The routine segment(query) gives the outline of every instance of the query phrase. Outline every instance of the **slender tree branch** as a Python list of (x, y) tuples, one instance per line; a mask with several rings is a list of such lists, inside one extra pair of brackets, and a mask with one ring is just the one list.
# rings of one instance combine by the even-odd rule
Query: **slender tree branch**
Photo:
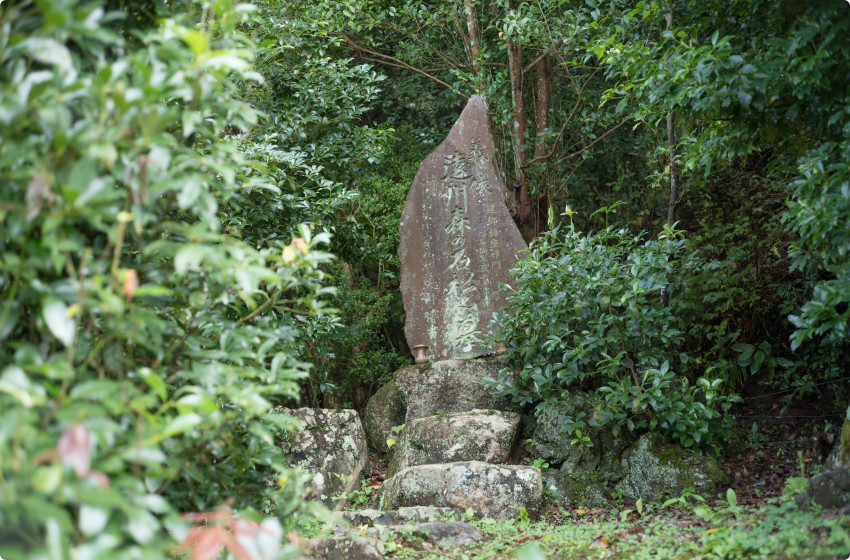
[(279, 294), (275, 294), (258, 307), (248, 315), (239, 319), (236, 323), (243, 323), (251, 319), (264, 311), (275, 304), (278, 300)]
[(569, 115), (562, 125), (552, 145), (553, 147), (550, 153), (538, 155), (528, 162), (528, 165), (549, 159), (554, 154), (557, 149), (557, 146), (566, 128), (572, 120), (582, 100), (582, 91), (579, 89), (577, 100)]
[(387, 65), (407, 69), (420, 74), (453, 91), (468, 100), (469, 96), (455, 90), (451, 85), (421, 69), (414, 67), (399, 59), (391, 56), (382, 54), (357, 44), (347, 37), (343, 36), (345, 42), (354, 49), (377, 58), (372, 60)]
[(548, 51), (544, 51), (539, 55), (522, 70), (522, 73), (525, 74), (533, 68), (542, 60), (549, 54)]
[[(423, 69), (424, 71), (429, 72), (435, 72), (451, 70), (455, 70), (464, 66), (451, 65), (453, 66), (432, 67)], [(504, 68), (508, 68), (508, 65), (504, 63), (494, 62), (484, 62), (481, 66), (488, 66)]]
[(461, 37), (468, 60), (473, 61), (473, 55), (471, 47), (470, 42), (463, 30), (459, 17), (456, 11), (453, 11), (451, 17), (456, 29), (458, 35)]

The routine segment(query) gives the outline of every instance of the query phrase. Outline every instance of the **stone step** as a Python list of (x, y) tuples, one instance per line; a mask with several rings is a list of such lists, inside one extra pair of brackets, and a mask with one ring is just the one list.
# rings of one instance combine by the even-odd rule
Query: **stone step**
[(498, 379), (503, 376), (509, 383), (515, 384), (518, 378), (516, 371), (507, 367), (504, 356), (478, 359), (462, 360), (448, 360), (405, 367), (395, 372), (393, 380), (383, 387), (369, 400), (364, 413), (364, 426), (370, 449), (385, 461), (391, 457), (395, 449), (387, 446), (386, 439), (397, 439), (393, 428), (420, 418), (443, 414), (461, 413), (484, 409), (514, 412), (522, 412), (522, 407), (506, 396), (500, 396), (495, 388), (487, 386), (484, 378)]
[(387, 511), (376, 509), (365, 509), (357, 511), (335, 511), (334, 513), (349, 525), (356, 526), (383, 526), (408, 523), (417, 523), (437, 521), (459, 516), (463, 511), (450, 507), (417, 506), (413, 507), (402, 507), (396, 510)]
[(488, 463), (504, 463), (508, 461), (513, 447), (519, 434), (522, 416), (516, 413), (482, 409), (477, 409), (469, 412), (435, 415), (411, 420), (406, 425), (399, 438), (396, 449), (387, 471), (388, 478), (409, 466), (467, 461), (480, 461)]
[(382, 558), (385, 548), (384, 542), (388, 534), (407, 545), (420, 549), (430, 549), (436, 547), (444, 550), (450, 548), (478, 542), (484, 536), (469, 523), (456, 521), (443, 521), (367, 527), (353, 527), (339, 530), (333, 537), (316, 538), (304, 542), (303, 548), (313, 559), (334, 560), (369, 560)]
[(536, 516), (542, 497), (542, 483), (540, 470), (535, 467), (511, 465), (497, 465), (476, 461), (411, 466), (402, 470), (385, 481), (381, 489), (379, 503), (382, 509), (393, 509), (412, 506), (429, 506), (458, 508), (464, 511), (470, 508), (477, 517), (506, 520), (518, 517), (522, 507), (530, 516)]
[(315, 559), (332, 560), (380, 560), (384, 556), (385, 545), (380, 539), (372, 537), (351, 536), (330, 537), (310, 539), (302, 543), (302, 547), (308, 556)]

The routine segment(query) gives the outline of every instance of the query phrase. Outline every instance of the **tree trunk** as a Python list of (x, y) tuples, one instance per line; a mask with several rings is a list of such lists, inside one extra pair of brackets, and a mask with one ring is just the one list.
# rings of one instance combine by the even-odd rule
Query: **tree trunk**
[[(536, 65), (537, 91), (535, 113), (536, 136), (535, 157), (544, 157), (547, 153), (546, 139), (544, 134), (548, 126), (548, 122), (550, 103), (550, 75), (547, 57), (545, 54)], [(548, 210), (549, 174), (549, 164), (548, 159), (545, 163), (546, 169), (536, 189), (537, 193), (534, 202), (534, 237), (545, 228)]]
[[(671, 111), (667, 116), (666, 122), (667, 128), (667, 140), (669, 153), (670, 179), (670, 195), (668, 203), (667, 224), (670, 227), (675, 221), (675, 209), (678, 197), (679, 177), (678, 165), (676, 161), (676, 142), (674, 130), (675, 122), (675, 112)], [(661, 288), (661, 304), (665, 307), (669, 305), (669, 290), (667, 284)], [(670, 10), (666, 16), (666, 29), (669, 30), (673, 28), (673, 11), (672, 4)], [(665, 60), (665, 66), (669, 66), (669, 58)]]
[[(528, 243), (534, 235), (533, 203), (526, 182), (526, 177), (523, 168), (526, 164), (526, 132), (527, 126), (523, 95), (522, 51), (510, 35), (507, 40), (508, 67), (510, 76), (513, 110), (512, 127), (515, 180), (513, 186), (517, 203), (517, 214), (514, 218), (524, 238)], [(511, 1), (509, 5), (512, 10), (515, 6), (515, 2)]]
[(523, 186), (525, 178), (523, 168), (525, 161), (526, 131), (527, 126), (526, 122), (523, 97), (522, 82), (521, 48), (516, 45), (510, 37), (507, 41), (512, 100), (513, 104), (512, 133), (514, 141), (513, 157), (517, 184), (513, 186), (517, 188)]
[(481, 71), (480, 48), (478, 26), (477, 18), (472, 0), (466, 0), (464, 5), (467, 27), (469, 35), (469, 45), (472, 71), (475, 78), (476, 87), (479, 94), (485, 94), (483, 75)]

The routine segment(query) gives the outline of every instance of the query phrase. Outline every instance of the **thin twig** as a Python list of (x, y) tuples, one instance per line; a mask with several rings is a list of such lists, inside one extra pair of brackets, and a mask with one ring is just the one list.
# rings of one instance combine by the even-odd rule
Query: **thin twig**
[(538, 56), (522, 70), (522, 74), (526, 73), (536, 66), (548, 53), (548, 51), (544, 51)]
[(440, 79), (395, 57), (385, 55), (362, 46), (355, 43), (347, 37), (343, 36), (344, 41), (354, 49), (371, 55), (378, 58), (375, 62), (399, 67), (410, 70), (425, 76), (434, 81), (453, 91), (457, 94), (467, 99), (470, 97), (455, 90), (451, 85)]
[(237, 320), (237, 323), (243, 323), (253, 318), (275, 304), (279, 296), (279, 293), (275, 294), (249, 314), (241, 319)]

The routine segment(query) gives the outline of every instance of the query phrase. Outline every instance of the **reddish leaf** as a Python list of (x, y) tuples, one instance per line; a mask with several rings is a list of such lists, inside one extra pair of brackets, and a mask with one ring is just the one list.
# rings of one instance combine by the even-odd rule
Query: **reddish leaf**
[(75, 472), (79, 477), (83, 477), (89, 473), (91, 464), (91, 459), (94, 449), (94, 443), (91, 434), (85, 426), (81, 424), (72, 424), (63, 433), (58, 442), (57, 450), (65, 465), (71, 466)]
[(236, 560), (252, 560), (251, 556), (241, 543), (231, 534), (225, 534), (225, 545), (228, 551), (233, 555)]
[(33, 458), (33, 462), (38, 465), (49, 463), (55, 459), (60, 458), (59, 453), (55, 450), (51, 449), (42, 452), (38, 454)]
[(223, 507), (211, 512), (189, 512), (181, 514), (181, 518), (187, 521), (198, 523), (202, 523), (217, 522), (221, 521), (225, 522), (229, 522), (232, 516), (231, 512), (227, 507)]
[(183, 546), (193, 549), (192, 560), (212, 560), (216, 558), (223, 546), (227, 536), (223, 528), (217, 527), (196, 527), (190, 530), (183, 542)]
[(92, 480), (103, 488), (107, 490), (110, 486), (110, 480), (108, 476), (102, 472), (98, 471), (91, 471), (87, 477)]
[(135, 290), (138, 288), (139, 284), (138, 276), (136, 270), (132, 269), (125, 269), (124, 274), (124, 279), (122, 287), (124, 293), (127, 301), (129, 303), (133, 301)]

